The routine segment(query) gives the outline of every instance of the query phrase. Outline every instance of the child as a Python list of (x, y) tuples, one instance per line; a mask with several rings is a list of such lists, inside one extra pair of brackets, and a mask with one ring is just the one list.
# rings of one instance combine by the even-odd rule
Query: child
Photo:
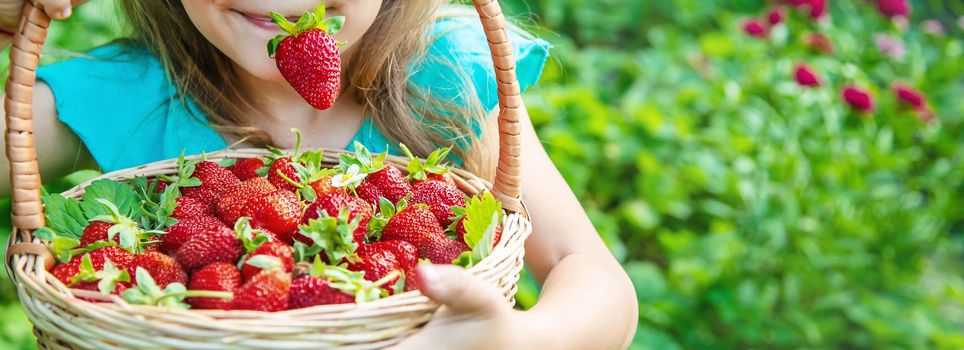
[[(421, 156), (438, 145), (455, 145), (452, 161), (491, 179), (498, 153), (496, 84), (489, 52), (477, 17), (443, 14), (440, 0), (330, 0), (327, 13), (346, 17), (345, 27), (335, 38), (348, 43), (342, 50), (344, 90), (331, 109), (320, 111), (311, 107), (284, 81), (264, 46), (279, 30), (265, 16), (271, 10), (292, 18), (318, 5), (318, 1), (211, 0), (169, 1), (118, 0), (134, 32), (129, 40), (103, 46), (81, 57), (39, 68), (34, 100), (35, 130), (42, 174), (46, 178), (58, 178), (75, 169), (96, 164), (105, 172), (174, 157), (185, 148), (189, 154), (222, 149), (237, 141), (248, 147), (271, 144), (286, 148), (294, 146), (288, 129), (298, 127), (306, 136), (305, 145), (312, 148), (342, 149), (356, 140), (375, 152), (386, 151), (385, 145), (403, 142)], [(597, 235), (583, 209), (543, 149), (528, 119), (523, 122), (524, 193), (535, 231), (526, 243), (526, 265), (543, 288), (540, 301), (529, 311), (515, 311), (503, 301), (496, 289), (453, 266), (420, 266), (417, 274), (424, 294), (444, 306), (432, 323), (397, 347), (405, 349), (428, 348), (588, 348), (599, 349), (627, 347), (636, 324), (637, 308), (632, 284)], [(545, 42), (516, 33), (514, 39), (519, 77), (523, 89), (537, 80), (549, 48)], [(51, 17), (61, 19), (71, 15), (70, 0), (35, 0)], [(20, 10), (6, 10), (0, 21), (7, 33), (17, 27), (5, 18), (17, 18)], [(23, 1), (1, 0), (0, 9), (19, 9)]]

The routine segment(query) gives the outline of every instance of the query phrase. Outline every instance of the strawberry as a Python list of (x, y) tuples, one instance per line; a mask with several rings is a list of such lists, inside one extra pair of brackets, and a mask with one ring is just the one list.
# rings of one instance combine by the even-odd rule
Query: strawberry
[(359, 197), (374, 205), (378, 205), (379, 200), (382, 196), (393, 202), (397, 202), (412, 192), (411, 186), (398, 168), (385, 164), (384, 160), (387, 156), (387, 152), (373, 156), (365, 146), (356, 141), (353, 145), (355, 154), (341, 154), (337, 169), (339, 173), (333, 180), (333, 184), (340, 183), (354, 189)]
[(297, 23), (291, 23), (283, 15), (273, 12), (269, 13), (274, 23), (287, 33), (272, 39), (268, 46), (269, 55), (275, 57), (277, 66), (282, 75), (303, 98), (316, 109), (325, 110), (330, 108), (339, 94), (341, 87), (341, 64), (339, 47), (343, 45), (331, 37), (340, 30), (344, 22), (344, 17), (336, 17), (325, 19), (325, 4), (323, 3), (312, 12), (306, 12)]
[(111, 293), (118, 294), (129, 286), (130, 277), (125, 268), (116, 266), (112, 260), (102, 255), (98, 264), (95, 260), (93, 252), (79, 257), (80, 259), (77, 272), (69, 278), (65, 284), (72, 288), (96, 291), (107, 294)]
[(430, 210), (442, 226), (449, 226), (452, 222), (451, 218), (455, 215), (451, 209), (453, 206), (464, 207), (466, 203), (464, 194), (453, 185), (444, 182), (436, 181), (422, 181), (413, 186), (413, 194), (412, 201), (415, 203), (427, 204)]
[[(203, 290), (214, 291), (235, 292), (241, 285), (241, 274), (237, 267), (232, 264), (221, 262), (216, 262), (205, 266), (194, 272), (191, 276), (189, 286), (190, 290)], [(226, 310), (230, 309), (231, 301), (218, 298), (206, 297), (186, 298), (186, 300), (193, 308), (200, 309), (217, 309)]]
[(175, 199), (177, 204), (170, 216), (178, 220), (184, 220), (204, 216), (212, 216), (213, 212), (210, 206), (200, 200), (190, 197), (182, 196)]
[(107, 261), (111, 261), (117, 268), (124, 269), (133, 261), (134, 257), (131, 253), (124, 249), (117, 246), (106, 246), (94, 250), (89, 253), (94, 269), (101, 270)]
[(454, 180), (449, 174), (450, 166), (446, 165), (445, 161), (452, 147), (437, 149), (430, 154), (424, 161), (415, 157), (409, 149), (403, 144), (399, 144), (400, 148), (409, 159), (409, 163), (407, 167), (408, 174), (407, 178), (414, 185), (424, 181), (439, 181), (447, 183), (454, 187)]
[(470, 250), (469, 246), (463, 242), (445, 238), (437, 238), (423, 241), (419, 246), (419, 257), (430, 260), (433, 264), (450, 264), (463, 253)]
[(189, 271), (199, 268), (214, 262), (222, 262), (235, 263), (242, 255), (242, 247), (240, 242), (235, 236), (231, 230), (222, 226), (219, 230), (195, 234), (177, 250), (175, 258), (183, 267)]
[(133, 282), (137, 284), (137, 279), (135, 273), (138, 267), (145, 269), (161, 288), (165, 288), (168, 284), (175, 283), (179, 283), (183, 284), (187, 283), (187, 276), (184, 270), (174, 259), (167, 255), (156, 252), (147, 252), (134, 257), (132, 263), (127, 266), (128, 273), (132, 276)]
[(412, 193), (411, 185), (406, 181), (405, 177), (399, 169), (387, 164), (385, 167), (367, 176), (364, 182), (374, 186), (378, 188), (381, 196), (386, 198), (393, 202), (397, 202), (407, 195)]
[(290, 180), (296, 183), (300, 183), (301, 179), (298, 175), (296, 168), (292, 164), (292, 159), (289, 157), (282, 157), (273, 161), (268, 171), (267, 178), (274, 186), (280, 189), (284, 189), (291, 192), (297, 192), (299, 188), (294, 184), (288, 181)]
[[(380, 204), (380, 213), (375, 220), (385, 222), (381, 232), (381, 240), (401, 240), (418, 247), (423, 240), (444, 237), (444, 230), (430, 210), (423, 204), (408, 205), (408, 200), (404, 198), (395, 207), (384, 198)], [(374, 226), (381, 226), (379, 222)]]
[(319, 305), (354, 303), (354, 296), (342, 292), (330, 286), (328, 280), (321, 278), (309, 276), (301, 276), (292, 280), (287, 309), (296, 309)]
[(276, 234), (283, 243), (291, 244), (298, 230), (298, 226), (302, 219), (303, 207), (301, 202), (296, 194), (286, 190), (280, 189), (252, 199), (246, 203), (242, 212), (245, 216), (252, 217), (252, 226), (270, 231)]
[[(80, 238), (80, 247), (85, 247), (98, 241), (108, 241), (108, 230), (115, 224), (102, 221), (91, 221), (84, 229), (81, 237)], [(115, 235), (112, 241), (115, 243), (119, 243), (119, 236)]]
[(233, 226), (241, 216), (245, 205), (251, 198), (271, 192), (275, 191), (276, 187), (263, 177), (257, 177), (245, 180), (238, 186), (226, 191), (216, 206), (217, 216), (226, 225)]
[(332, 179), (334, 175), (329, 173), (329, 174), (322, 175), (316, 180), (310, 183), (309, 186), (313, 189), (317, 196), (321, 196), (325, 194), (332, 194), (337, 193), (344, 194), (348, 194), (345, 188), (336, 187), (332, 185)]
[(366, 249), (385, 250), (390, 252), (395, 256), (399, 266), (404, 269), (410, 268), (414, 268), (418, 262), (418, 249), (409, 243), (397, 240), (387, 240), (385, 241), (374, 242), (366, 245)]
[(220, 198), (219, 192), (205, 187), (199, 186), (194, 187), (185, 187), (181, 189), (183, 196), (190, 197), (198, 200), (210, 206), (216, 205)]
[[(192, 176), (201, 181), (201, 187), (209, 189), (218, 193), (230, 188), (239, 184), (240, 180), (232, 172), (218, 164), (208, 161), (201, 161), (195, 165), (195, 169)], [(187, 186), (184, 193), (187, 194), (187, 190), (192, 188)]]
[(321, 210), (325, 212), (330, 216), (337, 216), (342, 208), (346, 208), (349, 212), (349, 221), (359, 218), (358, 226), (353, 234), (355, 242), (360, 244), (364, 242), (367, 226), (372, 214), (372, 207), (367, 202), (361, 201), (357, 198), (344, 193), (337, 193), (332, 193), (322, 194), (306, 209), (302, 224), (307, 224), (308, 220), (317, 219)]
[(308, 267), (306, 272), (302, 267), (308, 263), (300, 263), (289, 293), (288, 309), (294, 309), (318, 305), (335, 304), (370, 301), (388, 295), (388, 291), (381, 289), (389, 280), (398, 278), (397, 272), (390, 273), (381, 280), (374, 282), (366, 280), (363, 272), (356, 272), (337, 266), (326, 265), (322, 263), (320, 258), (316, 257), (313, 264)]
[(267, 164), (260, 158), (240, 158), (232, 165), (227, 169), (230, 171), (240, 180), (244, 181), (252, 178), (261, 177), (257, 172)]
[(84, 257), (79, 255), (71, 258), (68, 262), (59, 264), (54, 267), (51, 271), (51, 274), (64, 284), (69, 285), (73, 276), (77, 274), (80, 270), (81, 259)]
[(120, 213), (120, 209), (113, 203), (107, 199), (97, 198), (96, 201), (106, 209), (107, 214), (98, 215), (90, 219), (93, 222), (102, 222), (111, 225), (104, 230), (105, 225), (101, 223), (96, 224), (92, 227), (89, 225), (82, 234), (82, 240), (84, 240), (84, 235), (87, 235), (87, 241), (101, 237), (103, 241), (111, 241), (116, 243), (124, 249), (132, 253), (138, 253), (142, 251), (147, 238), (147, 233), (132, 219)]
[(289, 274), (276, 269), (272, 269), (262, 271), (243, 284), (235, 293), (234, 298), (231, 302), (231, 309), (236, 310), (249, 310), (271, 312), (285, 310), (288, 305), (289, 293), (291, 285), (291, 278)]
[[(366, 244), (361, 246), (356, 252), (357, 260), (352, 257), (348, 258), (349, 262), (348, 269), (352, 271), (364, 272), (366, 280), (373, 281), (378, 281), (392, 272), (401, 270), (398, 259), (386, 246)], [(388, 280), (387, 285), (392, 285), (397, 282), (397, 278)]]
[(276, 267), (281, 269), (285, 272), (291, 272), (293, 268), (293, 257), (291, 247), (283, 243), (276, 241), (269, 241), (261, 244), (249, 254), (241, 268), (243, 280), (248, 281), (255, 275), (261, 272), (265, 267), (257, 265), (265, 265), (269, 267)]
[(167, 229), (165, 234), (161, 236), (161, 242), (160, 247), (163, 252), (170, 254), (174, 253), (186, 242), (196, 234), (206, 234), (220, 231), (227, 228), (223, 223), (216, 218), (209, 216), (194, 218), (180, 221)]

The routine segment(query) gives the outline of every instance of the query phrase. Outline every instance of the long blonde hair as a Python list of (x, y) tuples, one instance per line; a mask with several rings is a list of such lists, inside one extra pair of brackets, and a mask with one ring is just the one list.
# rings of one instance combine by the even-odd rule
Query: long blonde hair
[[(344, 63), (343, 94), (356, 97), (376, 126), (391, 141), (405, 143), (416, 155), (425, 156), (436, 147), (454, 145), (453, 153), (464, 161), (466, 168), (484, 177), (491, 177), (494, 163), (472, 128), (484, 125), (485, 116), (474, 91), (465, 91), (467, 103), (454, 104), (436, 100), (412, 84), (408, 65), (423, 56), (430, 39), (428, 32), (444, 0), (422, 0), (416, 1), (384, 0), (372, 26), (356, 44), (358, 52), (366, 52)], [(143, 46), (157, 56), (178, 91), (182, 104), (190, 98), (216, 130), (243, 138), (258, 146), (274, 144), (269, 135), (251, 124), (253, 108), (246, 102), (233, 63), (201, 34), (190, 20), (179, 0), (120, 0), (121, 9), (132, 29), (131, 42)], [(470, 83), (464, 83), (468, 90), (474, 86)]]

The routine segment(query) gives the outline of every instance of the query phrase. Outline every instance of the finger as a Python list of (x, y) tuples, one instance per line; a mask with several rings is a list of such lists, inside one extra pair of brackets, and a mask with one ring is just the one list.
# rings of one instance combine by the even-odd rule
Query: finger
[(447, 306), (455, 313), (473, 313), (486, 314), (503, 309), (507, 305), (504, 299), (496, 288), (461, 268), (453, 265), (420, 264), (417, 268), (416, 275), (417, 283), (422, 293), (434, 301)]
[(37, 0), (36, 3), (40, 5), (48, 16), (54, 19), (65, 19), (69, 17), (72, 13), (72, 8), (70, 0)]

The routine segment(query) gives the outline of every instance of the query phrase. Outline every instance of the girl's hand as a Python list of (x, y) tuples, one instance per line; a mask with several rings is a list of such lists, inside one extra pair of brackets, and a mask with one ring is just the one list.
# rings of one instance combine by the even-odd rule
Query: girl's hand
[(457, 349), (497, 349), (530, 348), (527, 344), (536, 344), (541, 334), (537, 329), (541, 328), (539, 322), (525, 322), (533, 315), (512, 309), (495, 287), (474, 276), (458, 266), (421, 264), (417, 268), (416, 277), (422, 293), (434, 301), (442, 305), (436, 315), (423, 329), (392, 348), (397, 350)]

